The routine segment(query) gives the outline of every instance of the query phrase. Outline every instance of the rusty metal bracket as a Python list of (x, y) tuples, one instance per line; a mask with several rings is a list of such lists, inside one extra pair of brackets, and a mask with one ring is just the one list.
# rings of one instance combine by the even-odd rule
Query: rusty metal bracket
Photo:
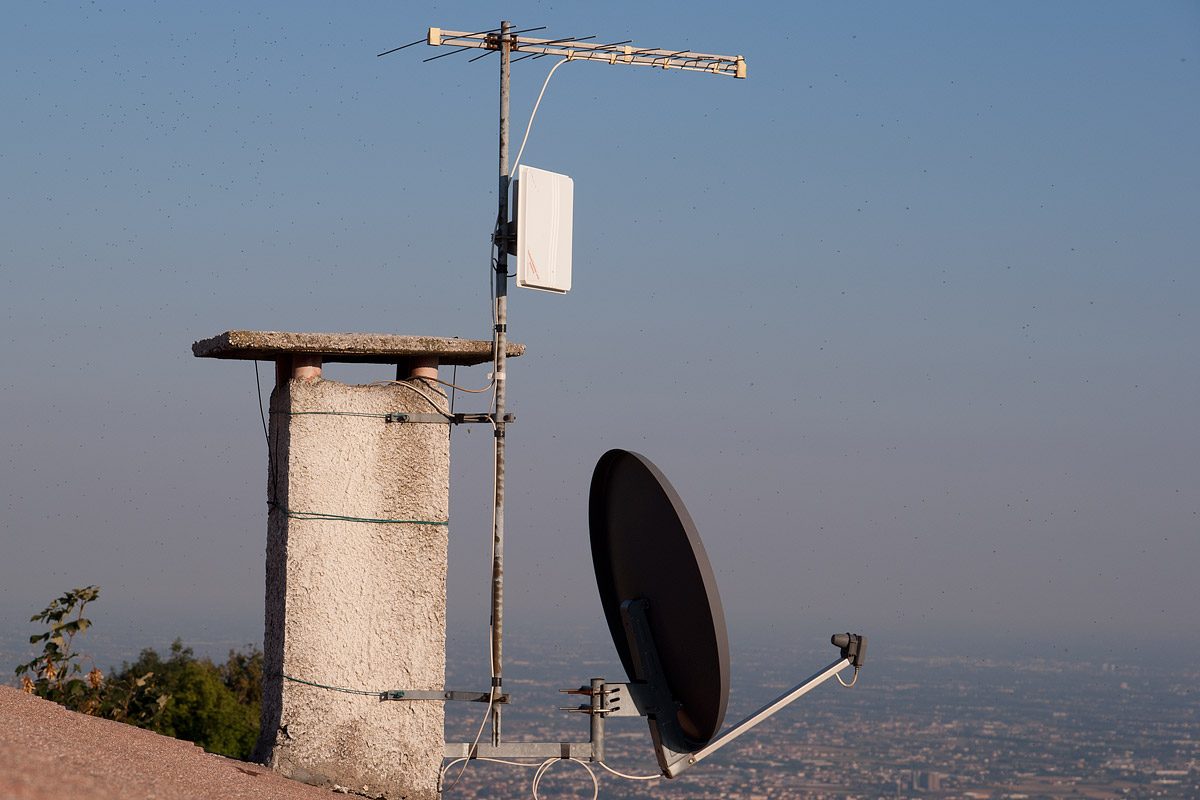
[(502, 418), (496, 419), (494, 415), (483, 413), (466, 413), (444, 414), (399, 412), (386, 414), (384, 418), (387, 423), (451, 424), (486, 423), (510, 423), (515, 422), (515, 414), (505, 414)]
[[(392, 690), (381, 693), (380, 701), (431, 700), (481, 702), (485, 703), (489, 702), (489, 692), (437, 690)], [(510, 694), (500, 694), (495, 696), (493, 703), (507, 704), (510, 702)]]

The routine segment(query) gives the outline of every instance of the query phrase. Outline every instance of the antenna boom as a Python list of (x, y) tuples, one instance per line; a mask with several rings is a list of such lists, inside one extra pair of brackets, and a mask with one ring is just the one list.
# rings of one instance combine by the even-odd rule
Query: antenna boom
[[(511, 52), (520, 52), (532, 55), (552, 55), (574, 60), (588, 60), (619, 64), (641, 65), (725, 75), (743, 79), (747, 76), (745, 59), (741, 55), (733, 56), (654, 48), (635, 48), (627, 44), (597, 44), (581, 39), (542, 39), (510, 35), (505, 40)], [(489, 50), (500, 50), (502, 37), (493, 32), (466, 32), (429, 28), (427, 42), (431, 46), (443, 45), (461, 48), (477, 48)]]

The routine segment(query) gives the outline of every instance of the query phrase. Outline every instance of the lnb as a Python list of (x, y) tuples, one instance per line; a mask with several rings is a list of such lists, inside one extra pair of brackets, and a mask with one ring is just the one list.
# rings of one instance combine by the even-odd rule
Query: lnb
[(856, 669), (862, 666), (865, 660), (865, 654), (867, 647), (867, 640), (865, 636), (848, 633), (833, 634), (830, 641), (834, 646), (840, 648), (842, 657), (849, 660)]

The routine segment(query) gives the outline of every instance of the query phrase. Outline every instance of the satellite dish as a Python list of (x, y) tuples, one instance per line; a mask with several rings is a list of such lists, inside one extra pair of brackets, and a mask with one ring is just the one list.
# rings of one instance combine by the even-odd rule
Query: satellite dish
[[(593, 472), (589, 501), (590, 540), (599, 593), (612, 638), (630, 682), (612, 683), (593, 677), (589, 685), (560, 691), (588, 698), (588, 702), (559, 710), (586, 713), (591, 718), (588, 742), (502, 742), (497, 734), (492, 742), (446, 743), (445, 756), (449, 759), (534, 757), (552, 760), (567, 758), (604, 762), (606, 721), (611, 718), (646, 716), (662, 775), (672, 779), (840, 672), (853, 666), (855, 678), (865, 659), (867, 637), (852, 633), (834, 634), (830, 642), (840, 650), (839, 658), (735, 725), (722, 731), (729, 695), (730, 664), (726, 625), (713, 571), (690, 515), (669, 481), (648, 458), (630, 451), (614, 449), (601, 456)], [(491, 695), (445, 692), (445, 699), (495, 700), (495, 687)], [(384, 699), (425, 699), (425, 692), (398, 692)]]
[[(630, 632), (630, 616), (640, 604), (670, 697), (678, 704), (676, 716), (684, 741), (677, 743), (692, 751), (712, 741), (724, 722), (729, 692), (729, 652), (725, 620), (713, 571), (691, 517), (669, 481), (648, 458), (633, 452), (614, 448), (600, 458), (592, 477), (589, 505), (591, 545), (599, 592), (612, 638), (630, 681), (651, 681), (652, 675), (636, 636)], [(662, 713), (651, 724), (662, 728)]]

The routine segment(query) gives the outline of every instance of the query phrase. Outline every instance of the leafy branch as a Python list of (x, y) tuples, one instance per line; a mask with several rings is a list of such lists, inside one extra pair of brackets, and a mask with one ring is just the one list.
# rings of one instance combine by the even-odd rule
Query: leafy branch
[[(84, 632), (91, 626), (91, 621), (83, 616), (87, 604), (98, 598), (99, 589), (96, 585), (80, 589), (75, 589), (54, 600), (47, 608), (30, 618), (30, 622), (44, 622), (50, 625), (49, 631), (29, 637), (30, 644), (45, 642), (42, 654), (28, 663), (16, 667), (15, 672), (22, 677), (22, 686), (25, 691), (83, 710), (96, 705), (103, 676), (89, 655), (82, 656), (73, 651), (75, 636)], [(82, 663), (85, 658), (92, 661), (92, 669), (84, 678), (74, 677), (83, 672)]]

